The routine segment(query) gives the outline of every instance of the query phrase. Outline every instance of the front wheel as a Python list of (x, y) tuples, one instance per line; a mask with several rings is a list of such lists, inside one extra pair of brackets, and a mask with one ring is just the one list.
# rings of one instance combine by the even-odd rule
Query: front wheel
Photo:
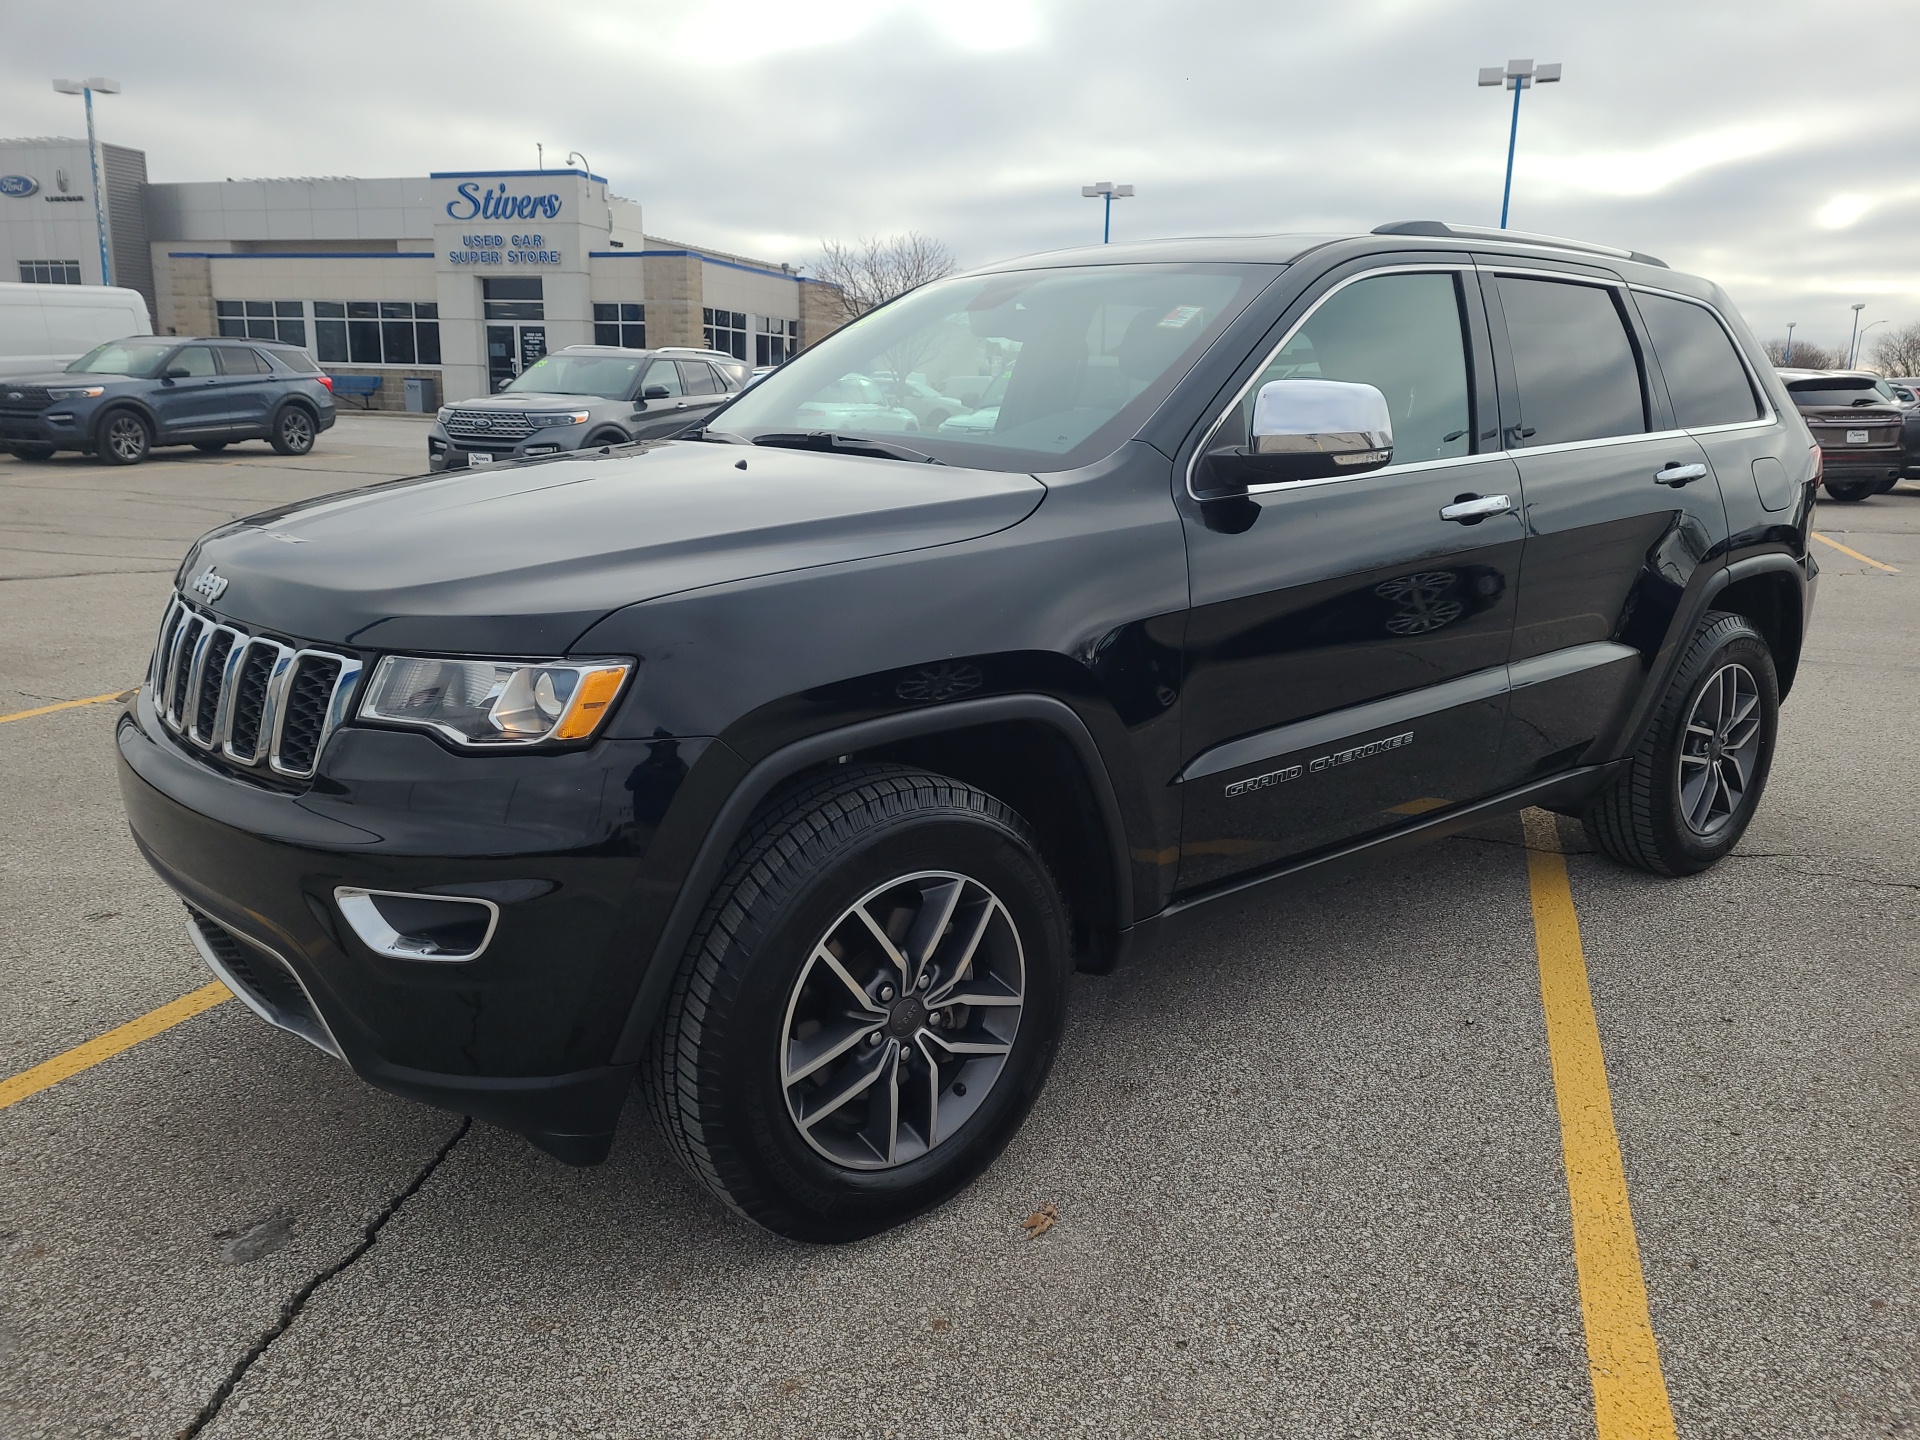
[(1773, 658), (1764, 638), (1743, 616), (1711, 612), (1690, 645), (1628, 770), (1590, 801), (1582, 815), (1584, 830), (1597, 849), (1623, 864), (1669, 876), (1692, 874), (1710, 867), (1735, 846), (1754, 813), (1768, 777), (1778, 727), (1779, 689)]
[(305, 455), (313, 449), (316, 436), (315, 423), (310, 413), (298, 404), (287, 404), (274, 418), (270, 427), (270, 442), (276, 453), (289, 456)]
[(873, 1234), (949, 1198), (970, 1183), (1004, 1148), (1044, 1083), (1062, 1029), (1071, 961), (1065, 906), (1025, 823), (1002, 803), (963, 782), (899, 766), (839, 770), (791, 793), (748, 832), (696, 930), (641, 1074), (652, 1110), (685, 1166), (737, 1212), (778, 1233), (807, 1241), (842, 1242)]
[(112, 465), (135, 465), (146, 459), (152, 445), (153, 432), (146, 420), (134, 411), (122, 409), (110, 412), (103, 422), (98, 435), (97, 452), (101, 459)]

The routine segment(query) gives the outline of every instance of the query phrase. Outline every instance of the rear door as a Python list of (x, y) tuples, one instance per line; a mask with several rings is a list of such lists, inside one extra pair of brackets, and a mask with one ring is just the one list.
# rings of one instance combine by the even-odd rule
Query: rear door
[(1499, 765), (1502, 788), (1575, 766), (1618, 726), (1666, 637), (1686, 585), (1727, 537), (1726, 510), (1702, 446), (1673, 423), (1664, 396), (1647, 380), (1647, 342), (1621, 280), (1591, 267), (1528, 262), (1489, 261), (1482, 275), (1499, 363), (1507, 445), (1519, 465), (1528, 522), (1512, 656), (1510, 716)]
[(262, 356), (250, 346), (219, 346), (215, 351), (222, 378), (216, 388), (221, 396), (219, 418), (237, 437), (264, 434), (268, 415), (278, 395), (285, 387)]
[[(1178, 884), (1185, 890), (1407, 822), (1414, 816), (1476, 798), (1488, 790), (1501, 735), (1522, 532), (1516, 466), (1500, 449), (1486, 327), (1470, 264), (1457, 258), (1397, 266), (1376, 258), (1333, 272), (1299, 300), (1196, 457), (1180, 502), (1188, 545), (1191, 595), (1183, 700), (1182, 845)], [(1246, 446), (1250, 409), (1262, 383), (1290, 377), (1371, 383), (1385, 394), (1393, 417), (1393, 462), (1383, 470), (1254, 488), (1243, 496), (1206, 500), (1205, 454)], [(1466, 498), (1505, 497), (1512, 508), (1469, 523), (1449, 522), (1440, 511)]]

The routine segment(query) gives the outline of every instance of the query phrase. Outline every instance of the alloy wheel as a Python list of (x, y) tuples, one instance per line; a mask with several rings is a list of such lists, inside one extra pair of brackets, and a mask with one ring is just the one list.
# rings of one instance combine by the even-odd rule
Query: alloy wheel
[(280, 423), (281, 439), (288, 449), (296, 453), (304, 453), (311, 446), (313, 439), (313, 426), (305, 412), (297, 409), (290, 409), (284, 413)]
[(115, 457), (123, 463), (132, 463), (143, 457), (148, 447), (146, 427), (139, 417), (123, 413), (112, 418), (106, 432), (106, 442)]
[(791, 990), (776, 1059), (790, 1117), (808, 1146), (840, 1166), (881, 1171), (910, 1163), (950, 1140), (980, 1107), (1003, 1071), (1018, 1029), (1025, 997), (1025, 962), (1020, 937), (1008, 909), (988, 887), (965, 875), (941, 871), (901, 876), (877, 888), (846, 909), (816, 942)]
[(1746, 666), (1731, 662), (1714, 672), (1700, 689), (1681, 739), (1677, 765), (1680, 810), (1690, 830), (1704, 838), (1721, 832), (1737, 813), (1746, 797), (1760, 751), (1762, 732), (1761, 702), (1757, 682)]

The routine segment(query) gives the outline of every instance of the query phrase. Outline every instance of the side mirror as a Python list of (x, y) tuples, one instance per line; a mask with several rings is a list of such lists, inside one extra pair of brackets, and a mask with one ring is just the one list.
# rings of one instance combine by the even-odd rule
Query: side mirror
[(642, 398), (647, 401), (660, 400), (671, 398), (669, 388), (663, 385), (649, 385), (644, 388)]
[(170, 379), (191, 378), (192, 372), (183, 367), (170, 367), (164, 373), (163, 378)]
[(1207, 454), (1208, 465), (1223, 493), (1247, 486), (1286, 483), (1360, 473), (1385, 467), (1392, 459), (1391, 415), (1385, 396), (1377, 387), (1365, 383), (1311, 379), (1282, 379), (1263, 384), (1254, 404), (1249, 447), (1226, 447)]

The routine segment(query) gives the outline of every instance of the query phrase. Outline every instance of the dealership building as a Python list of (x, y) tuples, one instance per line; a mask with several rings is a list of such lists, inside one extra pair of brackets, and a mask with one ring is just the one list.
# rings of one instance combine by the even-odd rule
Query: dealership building
[(604, 178), (581, 169), (460, 171), (405, 178), (320, 177), (155, 184), (148, 182), (143, 151), (100, 145), (107, 238), (97, 235), (87, 143), (58, 138), (0, 141), (0, 278), (33, 283), (103, 283), (103, 247), (112, 282), (144, 293), (159, 333), (241, 335), (303, 343), (332, 373), (372, 375), (383, 380), (374, 406), (401, 409), (406, 378), (429, 377), (441, 400), (463, 399), (497, 388), (550, 349), (589, 343), (713, 348), (760, 365), (778, 363), (841, 324), (838, 291), (789, 267), (647, 235), (638, 203), (611, 194)]

